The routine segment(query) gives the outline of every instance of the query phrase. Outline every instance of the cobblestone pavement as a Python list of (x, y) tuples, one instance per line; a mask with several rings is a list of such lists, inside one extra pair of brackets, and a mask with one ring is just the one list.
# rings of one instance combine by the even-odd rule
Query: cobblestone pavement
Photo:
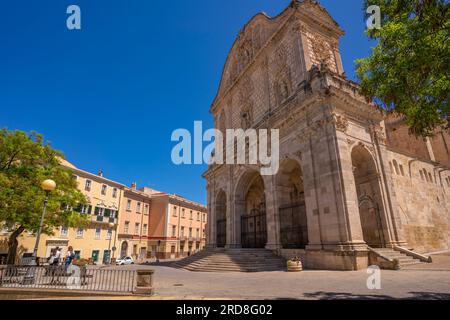
[[(161, 266), (141, 266), (137, 265), (112, 267), (122, 269), (155, 269), (154, 282), (156, 295), (150, 298), (144, 297), (124, 297), (120, 299), (264, 299), (445, 299), (450, 300), (450, 254), (434, 256), (434, 263), (415, 265), (401, 271), (381, 270), (381, 290), (368, 290), (367, 285), (367, 280), (370, 275), (364, 270), (353, 272), (325, 271), (305, 271), (298, 273), (276, 272), (252, 273), (198, 273)], [(108, 297), (107, 299), (119, 299), (118, 297)], [(92, 299), (104, 299), (97, 297)]]

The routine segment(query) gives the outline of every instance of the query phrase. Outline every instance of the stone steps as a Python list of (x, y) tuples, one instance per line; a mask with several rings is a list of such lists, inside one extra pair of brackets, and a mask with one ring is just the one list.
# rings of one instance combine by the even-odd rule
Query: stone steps
[(275, 271), (286, 270), (286, 263), (284, 259), (277, 256), (268, 250), (262, 249), (208, 249), (197, 254), (173, 263), (174, 267), (196, 272), (256, 272)]
[(423, 263), (423, 262), (418, 259), (416, 259), (401, 252), (388, 248), (381, 248), (379, 249), (374, 249), (376, 252), (382, 255), (391, 259), (397, 259), (399, 263), (400, 268), (412, 265)]

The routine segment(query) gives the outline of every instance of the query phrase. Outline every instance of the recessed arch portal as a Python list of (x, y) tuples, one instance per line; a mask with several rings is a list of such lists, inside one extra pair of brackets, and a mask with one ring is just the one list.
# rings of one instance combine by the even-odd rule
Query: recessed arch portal
[(282, 249), (305, 248), (308, 243), (308, 235), (306, 209), (304, 191), (302, 170), (299, 163), (291, 158), (282, 162), (277, 177), (277, 198), (279, 207), (278, 210), (280, 229), (280, 240)]
[(226, 215), (227, 209), (227, 203), (226, 194), (222, 189), (218, 194), (216, 200), (216, 208), (215, 206), (216, 214), (216, 228), (217, 232), (216, 237), (216, 243), (217, 247), (225, 247), (226, 243), (226, 229), (227, 219)]
[(239, 227), (236, 229), (236, 233), (240, 235), (240, 245), (244, 248), (264, 248), (267, 243), (266, 205), (265, 188), (264, 182), (262, 176), (256, 171), (250, 170), (242, 176), (237, 185), (235, 197), (236, 201), (236, 217), (235, 217)]
[(382, 205), (381, 192), (379, 178), (375, 162), (369, 151), (361, 145), (354, 147), (351, 154), (354, 171), (354, 176), (359, 204), (358, 202), (360, 218), (364, 241), (371, 247), (379, 248), (384, 247), (386, 243), (383, 231), (382, 214), (384, 211)]

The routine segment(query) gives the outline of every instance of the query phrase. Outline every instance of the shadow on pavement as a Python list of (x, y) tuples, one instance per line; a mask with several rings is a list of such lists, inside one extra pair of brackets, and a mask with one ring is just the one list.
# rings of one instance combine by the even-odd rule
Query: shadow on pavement
[(408, 293), (412, 296), (405, 298), (397, 298), (387, 295), (375, 295), (357, 294), (347, 293), (327, 292), (319, 291), (321, 292), (309, 293), (305, 293), (304, 296), (305, 298), (322, 300), (450, 300), (450, 293), (442, 293), (420, 292), (412, 292)]

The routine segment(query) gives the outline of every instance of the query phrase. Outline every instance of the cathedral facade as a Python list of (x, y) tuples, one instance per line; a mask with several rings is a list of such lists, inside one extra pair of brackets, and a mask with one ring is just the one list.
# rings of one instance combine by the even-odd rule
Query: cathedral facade
[(344, 72), (339, 49), (339, 39), (345, 33), (320, 4), (313, 0), (294, 1), (278, 16), (271, 18), (263, 13), (255, 15), (241, 31), (228, 55), (217, 95), (211, 107), (216, 129), (280, 129), (280, 167), (276, 175), (262, 177), (258, 165), (211, 165), (204, 175), (207, 180), (209, 222), (207, 232), (207, 245), (214, 248), (265, 248), (287, 258), (300, 256), (306, 268), (319, 269), (352, 270), (368, 267), (370, 248), (406, 248), (420, 253), (450, 249), (450, 139), (448, 133), (438, 133), (435, 137), (424, 140), (409, 136), (402, 119), (390, 117), (359, 94), (357, 84), (347, 79)]

